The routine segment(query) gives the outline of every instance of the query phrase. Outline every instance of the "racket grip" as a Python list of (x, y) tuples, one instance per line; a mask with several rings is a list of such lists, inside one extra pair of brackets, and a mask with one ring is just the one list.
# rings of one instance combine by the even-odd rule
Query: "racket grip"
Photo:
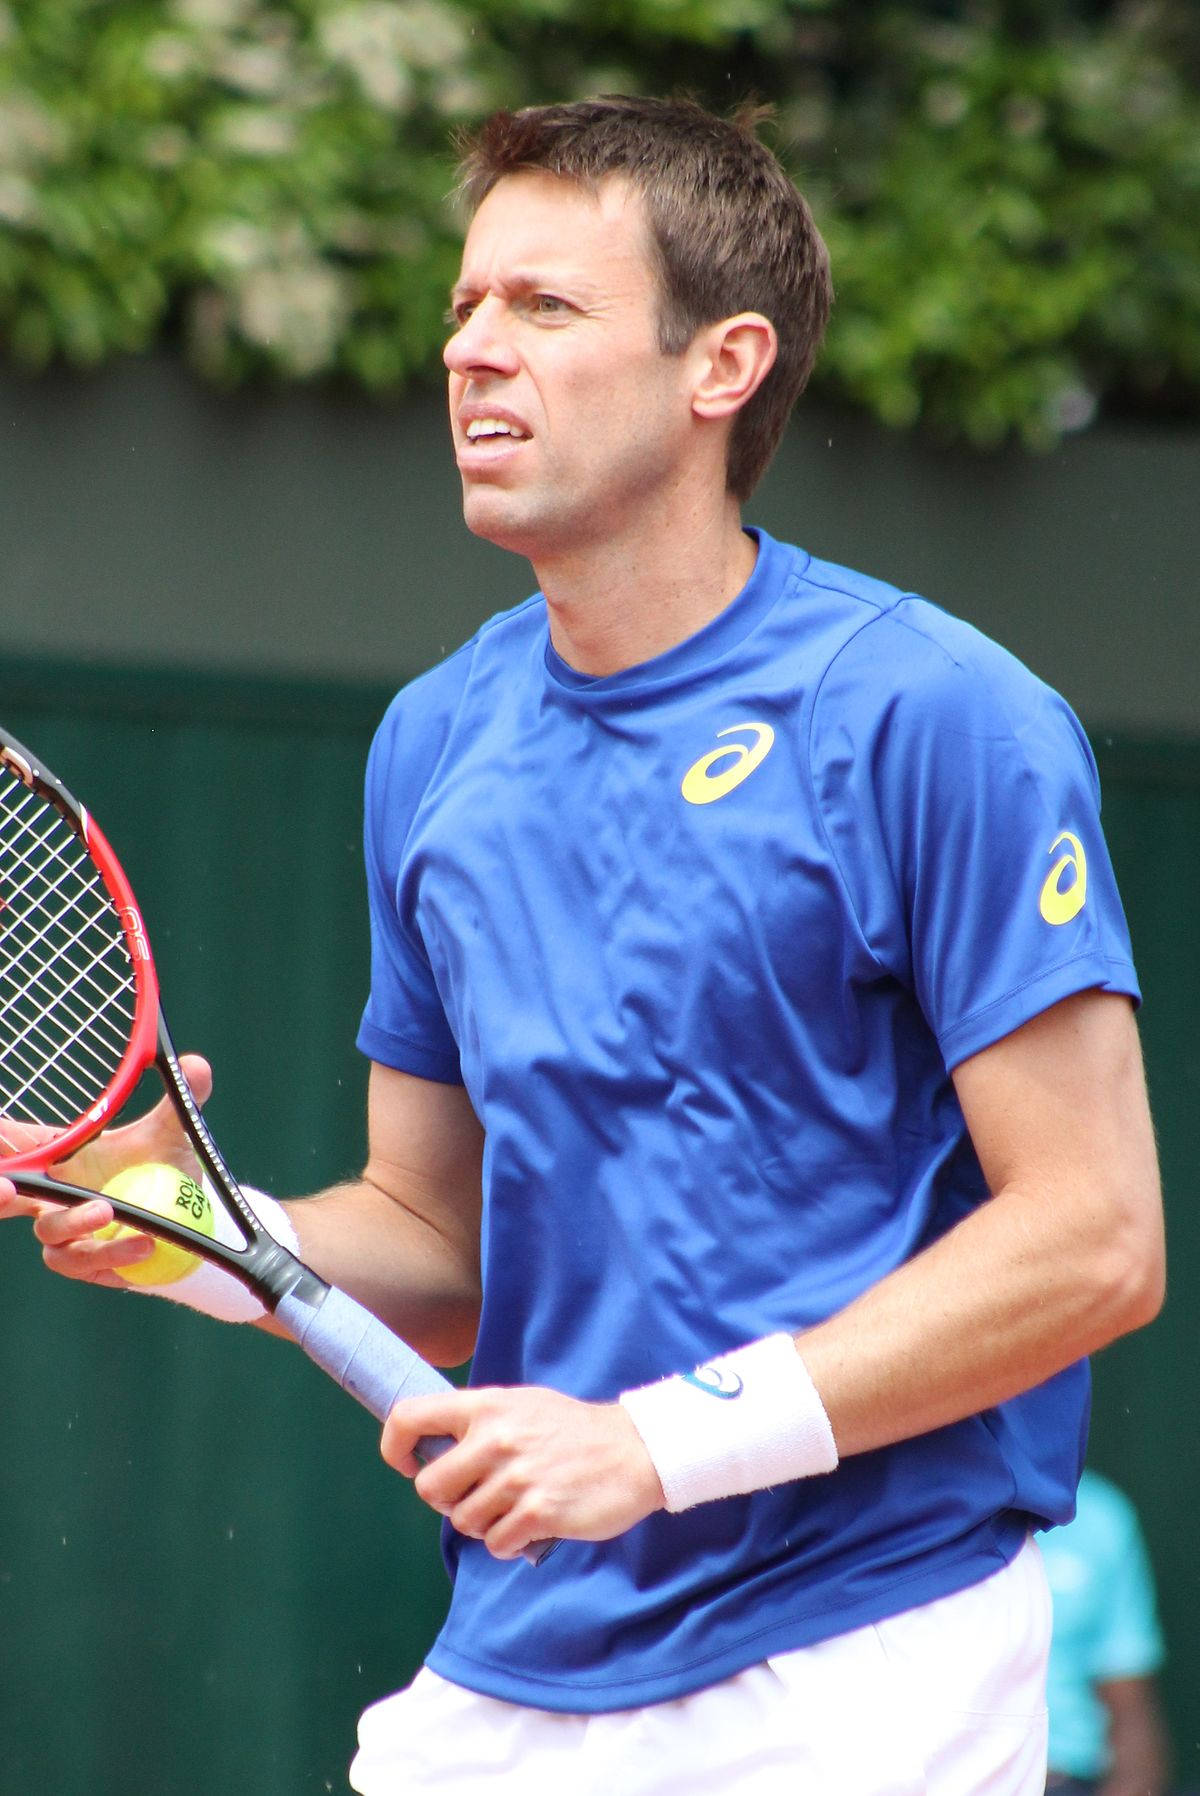
[[(278, 1302), (275, 1313), (310, 1358), (380, 1421), (384, 1421), (395, 1403), (402, 1398), (445, 1394), (456, 1387), (369, 1311), (337, 1287), (332, 1287), (316, 1307), (292, 1292)], [(457, 1444), (451, 1436), (421, 1438), (413, 1451), (427, 1463)], [(525, 1558), (539, 1565), (555, 1547), (556, 1541), (538, 1541), (524, 1549)]]

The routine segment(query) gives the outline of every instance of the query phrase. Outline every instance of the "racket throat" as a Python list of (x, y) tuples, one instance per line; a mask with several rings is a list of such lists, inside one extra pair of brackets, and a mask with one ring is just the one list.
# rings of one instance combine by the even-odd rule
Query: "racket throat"
[(314, 1310), (319, 1308), (329, 1290), (329, 1285), (296, 1259), (288, 1249), (268, 1238), (261, 1237), (246, 1256), (245, 1280), (272, 1312), (276, 1311), (285, 1298), (291, 1298), (298, 1305)]

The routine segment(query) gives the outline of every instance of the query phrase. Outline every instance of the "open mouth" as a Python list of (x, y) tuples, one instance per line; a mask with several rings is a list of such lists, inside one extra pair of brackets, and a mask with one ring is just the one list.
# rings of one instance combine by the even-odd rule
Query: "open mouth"
[(494, 418), (480, 418), (471, 420), (466, 427), (465, 434), (467, 441), (473, 443), (494, 439), (527, 440), (528, 434), (519, 427), (505, 420)]

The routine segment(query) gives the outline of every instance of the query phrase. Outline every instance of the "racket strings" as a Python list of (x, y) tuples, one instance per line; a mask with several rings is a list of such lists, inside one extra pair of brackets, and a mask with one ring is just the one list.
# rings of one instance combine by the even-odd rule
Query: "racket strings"
[[(83, 843), (56, 808), (4, 769), (0, 780), (0, 1119), (68, 1125), (101, 1096), (120, 1062), (129, 1039), (136, 1008), (136, 983), (120, 915)], [(7, 1145), (0, 1120), (0, 1153)]]

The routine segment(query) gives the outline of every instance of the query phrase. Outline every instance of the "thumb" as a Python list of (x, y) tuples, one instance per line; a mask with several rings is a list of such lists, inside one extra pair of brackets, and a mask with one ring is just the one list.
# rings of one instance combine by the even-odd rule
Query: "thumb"
[(195, 1053), (186, 1053), (180, 1056), (180, 1066), (194, 1098), (199, 1105), (206, 1103), (211, 1095), (213, 1084), (213, 1078), (211, 1066), (205, 1058)]
[[(131, 1122), (106, 1130), (96, 1139), (92, 1149), (95, 1166), (89, 1166), (90, 1182), (100, 1190), (107, 1178), (131, 1165), (151, 1161), (161, 1161), (194, 1173), (198, 1172), (198, 1163), (170, 1097), (164, 1094), (151, 1109)], [(211, 1095), (213, 1081), (210, 1064), (199, 1055), (181, 1056), (181, 1068), (197, 1105), (203, 1105)]]

